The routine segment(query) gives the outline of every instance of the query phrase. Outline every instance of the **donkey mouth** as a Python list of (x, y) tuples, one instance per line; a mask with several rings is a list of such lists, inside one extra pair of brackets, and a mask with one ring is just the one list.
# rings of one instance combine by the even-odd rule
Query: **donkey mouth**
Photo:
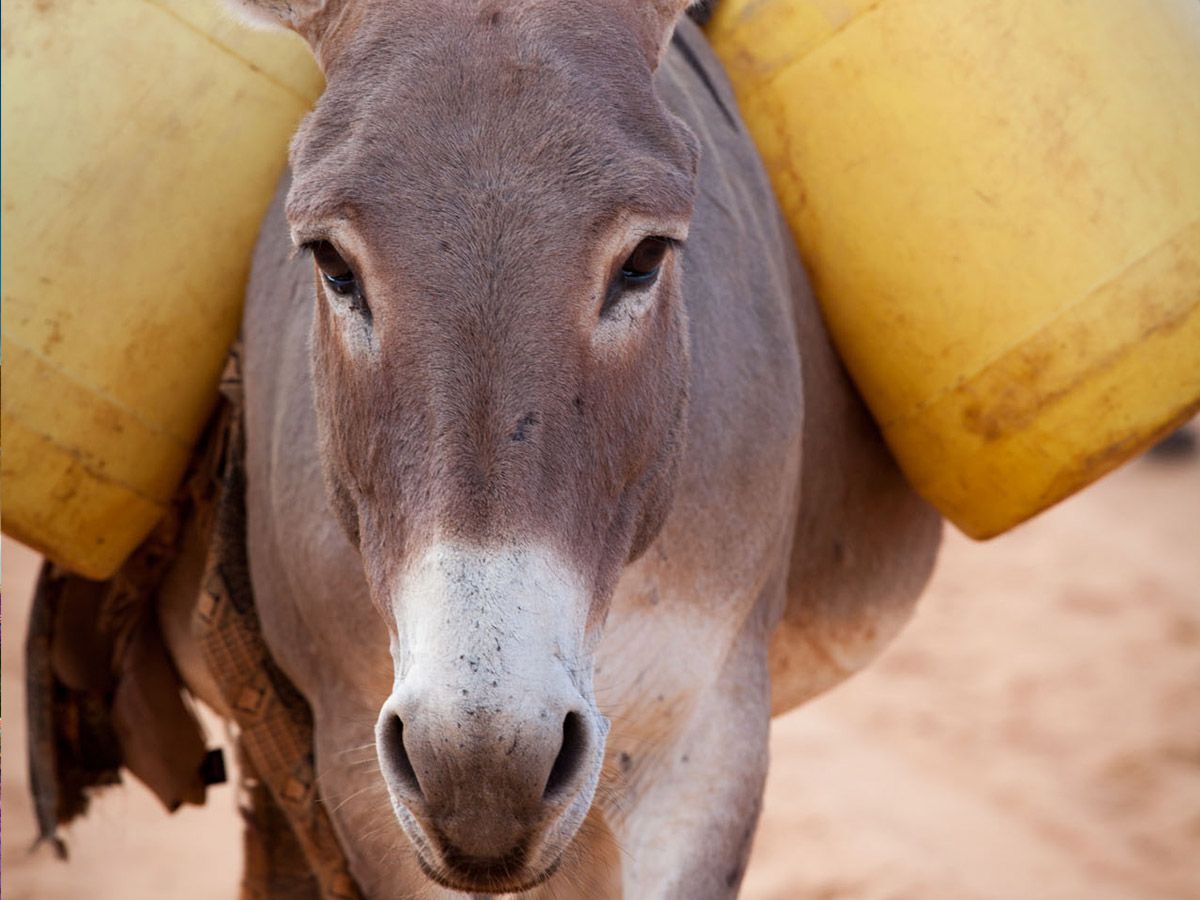
[(521, 845), (501, 857), (481, 858), (462, 853), (448, 843), (443, 843), (441, 864), (432, 863), (424, 852), (418, 852), (417, 857), (419, 865), (426, 876), (443, 887), (462, 892), (479, 893), (516, 893), (529, 890), (551, 878), (561, 863), (561, 857), (542, 869), (532, 869), (528, 863), (528, 850), (526, 845)]

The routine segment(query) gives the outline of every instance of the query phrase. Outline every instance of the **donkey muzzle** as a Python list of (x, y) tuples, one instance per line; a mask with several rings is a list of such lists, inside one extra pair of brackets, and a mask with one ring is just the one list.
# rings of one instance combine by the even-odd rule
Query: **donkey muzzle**
[(381, 769), (398, 817), (417, 850), (428, 875), (459, 890), (515, 891), (537, 882), (549, 873), (587, 813), (599, 775), (607, 726), (591, 695), (591, 665), (582, 659), (588, 599), (568, 571), (547, 552), (526, 550), (479, 551), (441, 546), (425, 554), (396, 593), (395, 684), (377, 722), (376, 739)]

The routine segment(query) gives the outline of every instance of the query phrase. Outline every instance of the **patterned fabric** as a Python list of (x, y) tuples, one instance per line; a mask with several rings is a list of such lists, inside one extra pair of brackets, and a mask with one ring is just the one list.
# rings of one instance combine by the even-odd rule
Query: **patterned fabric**
[(204, 657), (239, 727), (239, 751), (251, 803), (247, 818), (247, 867), (243, 887), (244, 898), (307, 897), (356, 899), (360, 897), (318, 791), (313, 753), (311, 712), (306, 702), (276, 666), (263, 639), (253, 600), (246, 550), (241, 386), (239, 357), (235, 347), (221, 387), (227, 403), (221, 455), (220, 491), (202, 594), (196, 610), (195, 632), (200, 636)]

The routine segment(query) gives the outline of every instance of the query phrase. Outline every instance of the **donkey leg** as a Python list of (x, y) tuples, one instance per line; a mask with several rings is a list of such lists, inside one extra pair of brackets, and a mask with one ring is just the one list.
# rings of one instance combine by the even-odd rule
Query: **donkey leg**
[(759, 814), (767, 767), (770, 702), (766, 642), (762, 627), (755, 621), (744, 626), (724, 662), (719, 675), (700, 696), (687, 723), (675, 739), (658, 753), (638, 783), (647, 785), (622, 828), (614, 829), (626, 855), (622, 858), (624, 898), (685, 898), (699, 900), (736, 897), (743, 876)]

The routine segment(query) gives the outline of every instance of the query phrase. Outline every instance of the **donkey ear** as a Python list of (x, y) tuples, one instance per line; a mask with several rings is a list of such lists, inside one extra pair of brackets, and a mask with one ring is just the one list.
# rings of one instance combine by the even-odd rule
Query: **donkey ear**
[(641, 47), (652, 70), (656, 69), (664, 55), (669, 44), (678, 19), (696, 0), (614, 0), (628, 16), (635, 29)]
[(335, 18), (343, 4), (342, 0), (224, 0), (225, 6), (239, 18), (251, 25), (269, 28), (283, 27), (297, 32), (315, 48), (328, 24)]

